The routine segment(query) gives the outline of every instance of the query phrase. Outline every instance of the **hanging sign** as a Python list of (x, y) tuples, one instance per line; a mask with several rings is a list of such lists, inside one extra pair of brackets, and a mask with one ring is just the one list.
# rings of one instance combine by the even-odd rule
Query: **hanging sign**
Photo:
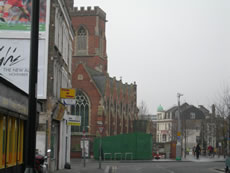
[(66, 99), (75, 99), (75, 89), (65, 88), (61, 88), (60, 91), (60, 97)]
[(71, 126), (81, 126), (81, 116), (73, 115), (69, 115), (69, 120), (67, 124)]
[(76, 103), (76, 99), (62, 99), (64, 105), (75, 105)]

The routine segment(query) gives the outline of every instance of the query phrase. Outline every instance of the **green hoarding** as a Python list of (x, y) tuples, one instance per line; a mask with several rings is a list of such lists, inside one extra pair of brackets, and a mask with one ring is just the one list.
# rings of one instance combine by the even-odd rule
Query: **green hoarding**
[(95, 138), (94, 143), (94, 158), (97, 159), (99, 158), (99, 153), (100, 139), (102, 146), (103, 154), (105, 158), (103, 159), (124, 160), (128, 160), (132, 159), (137, 160), (148, 160), (152, 159), (152, 137), (150, 134), (140, 133), (133, 133), (129, 134), (123, 134), (114, 136), (104, 137), (102, 139), (98, 138)]

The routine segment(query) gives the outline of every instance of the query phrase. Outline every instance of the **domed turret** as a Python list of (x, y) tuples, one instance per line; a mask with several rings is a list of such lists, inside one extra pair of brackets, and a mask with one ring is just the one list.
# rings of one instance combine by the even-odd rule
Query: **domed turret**
[(160, 104), (157, 109), (157, 112), (163, 112), (164, 110), (162, 106)]

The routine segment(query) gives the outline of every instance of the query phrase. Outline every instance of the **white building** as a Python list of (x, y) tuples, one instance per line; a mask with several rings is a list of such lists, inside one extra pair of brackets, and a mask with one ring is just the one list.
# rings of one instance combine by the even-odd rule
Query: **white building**
[(46, 154), (47, 149), (51, 149), (50, 157), (48, 161), (49, 165), (49, 170), (52, 172), (58, 169), (63, 169), (66, 163), (70, 163), (70, 154), (71, 126), (67, 125), (68, 120), (68, 116), (70, 113), (70, 106), (64, 105), (62, 100), (60, 97), (60, 88), (72, 88), (71, 83), (72, 75), (71, 71), (72, 63), (72, 44), (74, 36), (74, 31), (72, 26), (72, 22), (69, 14), (65, 0), (61, 0), (53, 1), (48, 0), (47, 3), (47, 30), (50, 32), (47, 32), (48, 44), (46, 48), (48, 51), (48, 64), (47, 83), (46, 87), (47, 93), (47, 98), (40, 101), (44, 103), (44, 110), (41, 114), (39, 121), (39, 126), (37, 134), (37, 148), (41, 154)]
[(171, 142), (172, 138), (172, 123), (173, 123), (171, 114), (170, 114), (165, 111), (164, 110), (162, 106), (161, 105), (158, 107), (157, 114), (157, 123), (156, 142), (161, 143)]

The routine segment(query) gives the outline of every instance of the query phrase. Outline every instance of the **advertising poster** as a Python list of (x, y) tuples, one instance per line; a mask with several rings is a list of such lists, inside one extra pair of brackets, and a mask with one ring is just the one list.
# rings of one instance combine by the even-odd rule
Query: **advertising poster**
[[(29, 83), (29, 72), (30, 50), (30, 40), (28, 39), (0, 39), (0, 76), (4, 78), (15, 85), (19, 88), (28, 93)], [(45, 52), (45, 40), (39, 40), (39, 48), (38, 65), (38, 69), (37, 98), (42, 99), (46, 98), (46, 86), (45, 88), (47, 76), (45, 68), (46, 70), (47, 63), (44, 56)]]
[[(30, 31), (31, 29), (31, 16), (32, 0), (0, 0), (0, 31), (4, 30), (21, 31)], [(40, 0), (40, 13), (39, 30), (41, 31), (45, 31), (46, 17), (46, 0)]]

